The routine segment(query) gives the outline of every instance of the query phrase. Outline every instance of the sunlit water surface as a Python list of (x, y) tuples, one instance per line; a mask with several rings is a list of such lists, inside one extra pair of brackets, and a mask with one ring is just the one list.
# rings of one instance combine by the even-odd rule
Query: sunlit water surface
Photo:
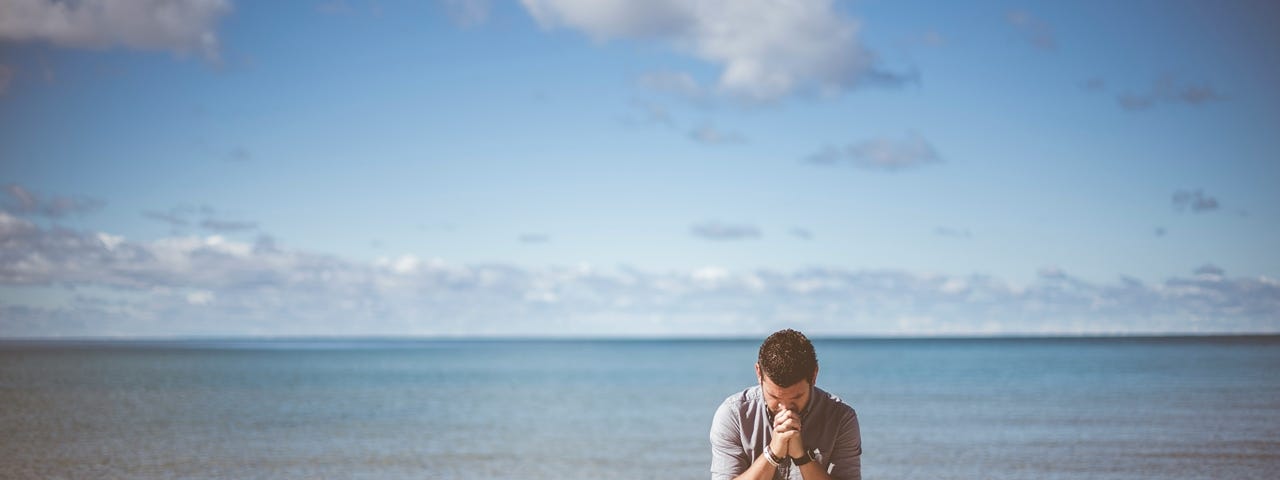
[[(756, 341), (257, 341), (66, 343), (0, 342), (0, 478), (280, 478), (587, 479), (708, 478), (710, 417), (723, 398), (753, 383)], [(1151, 339), (819, 340), (820, 386), (842, 397), (859, 411), (864, 445), (863, 474), (866, 479), (1274, 479), (1280, 467), (1280, 337)]]

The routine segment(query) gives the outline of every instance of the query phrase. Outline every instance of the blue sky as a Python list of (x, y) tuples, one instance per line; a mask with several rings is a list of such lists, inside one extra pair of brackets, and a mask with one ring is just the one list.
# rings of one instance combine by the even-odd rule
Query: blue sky
[(237, 2), (229, 0), (3, 0), (0, 11), (0, 337), (271, 335), (751, 335), (786, 326), (826, 335), (1241, 332), (1280, 332), (1280, 77), (1278, 7), (1263, 1), (997, 2), (520, 0)]

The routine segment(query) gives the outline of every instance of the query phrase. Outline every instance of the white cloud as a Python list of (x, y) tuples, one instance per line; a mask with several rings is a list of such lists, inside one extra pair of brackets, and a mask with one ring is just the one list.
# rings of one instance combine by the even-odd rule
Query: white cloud
[(42, 41), (65, 47), (102, 49), (120, 46), (145, 50), (164, 50), (182, 54), (198, 54), (211, 61), (218, 61), (220, 48), (216, 27), (218, 20), (232, 10), (230, 0), (7, 0), (0, 3), (0, 41)]
[(714, 285), (728, 278), (730, 273), (727, 270), (719, 267), (703, 267), (692, 271), (690, 277), (696, 282), (710, 285)]
[(760, 230), (755, 226), (743, 224), (728, 224), (715, 221), (709, 221), (691, 226), (691, 231), (694, 235), (705, 239), (714, 240), (738, 240), (759, 238), (761, 234)]
[(60, 218), (73, 214), (83, 214), (97, 210), (106, 205), (104, 201), (91, 198), (57, 196), (46, 198), (18, 184), (9, 184), (4, 187), (9, 198), (0, 201), (0, 208), (11, 213), (22, 215), (37, 215), (52, 218)]
[(1201, 213), (1216, 210), (1220, 208), (1219, 202), (1213, 197), (1204, 194), (1203, 189), (1187, 190), (1180, 189), (1174, 192), (1172, 196), (1173, 207), (1179, 211), (1185, 211), (1189, 210), (1194, 213)]
[(942, 159), (933, 146), (919, 134), (913, 133), (900, 140), (881, 137), (864, 141), (841, 148), (828, 146), (806, 158), (809, 163), (820, 165), (831, 165), (846, 163), (855, 167), (871, 170), (896, 171), (909, 169), (933, 163), (940, 163)]
[(221, 232), (237, 232), (257, 229), (257, 224), (253, 222), (209, 219), (205, 219), (200, 225), (207, 230)]
[(648, 72), (638, 78), (638, 84), (643, 88), (657, 92), (670, 94), (691, 99), (699, 99), (707, 94), (705, 90), (689, 73), (668, 71)]
[(621, 119), (624, 124), (630, 126), (662, 126), (670, 128), (676, 128), (676, 123), (669, 110), (664, 106), (660, 104), (648, 101), (640, 100), (634, 100), (630, 105), (640, 113), (637, 115), (629, 115)]
[(968, 286), (966, 282), (962, 279), (956, 278), (949, 279), (939, 287), (941, 292), (949, 294), (961, 294), (967, 292)]
[(1218, 92), (1207, 83), (1193, 84), (1185, 83), (1173, 75), (1163, 75), (1155, 81), (1148, 90), (1140, 92), (1127, 91), (1116, 96), (1116, 101), (1125, 110), (1134, 112), (1152, 109), (1159, 104), (1183, 104), (1197, 106), (1211, 102), (1224, 100), (1225, 96)]
[(746, 142), (746, 138), (739, 133), (734, 131), (725, 131), (718, 129), (713, 126), (708, 124), (694, 129), (688, 132), (688, 136), (695, 141), (707, 145), (721, 145), (740, 144)]
[(410, 254), (406, 254), (395, 258), (380, 258), (375, 263), (376, 266), (385, 268), (397, 274), (404, 275), (414, 273), (424, 266), (423, 261), (414, 255)]
[(189, 304), (196, 305), (207, 305), (213, 301), (215, 297), (214, 293), (206, 290), (200, 290), (198, 291), (191, 292), (186, 295), (186, 300)]
[[(528, 268), (505, 265), (460, 265), (408, 255), (363, 262), (275, 247), (267, 249), (218, 237), (181, 237), (140, 243), (109, 234), (42, 228), (24, 219), (0, 212), (0, 330), (5, 336), (182, 335), (616, 335), (751, 334), (792, 326), (823, 334), (1264, 332), (1280, 329), (1280, 282), (1270, 278), (1228, 277), (1218, 267), (1204, 266), (1191, 275), (1148, 284), (1127, 278), (1114, 285), (1083, 281), (1054, 266), (1043, 269), (1039, 280), (1018, 286), (992, 277), (924, 274), (898, 270), (875, 271), (827, 268), (735, 272), (718, 266), (660, 272), (590, 267)], [(75, 298), (54, 306), (23, 301), (23, 294), (41, 285), (80, 292)]]
[(122, 236), (113, 235), (105, 233), (98, 233), (97, 237), (108, 250), (113, 250), (125, 240)]
[[(878, 69), (875, 55), (863, 47), (858, 37), (860, 27), (857, 21), (838, 12), (831, 0), (798, 0), (783, 2), (768, 0), (522, 0), (522, 4), (543, 28), (566, 27), (582, 31), (598, 42), (621, 38), (659, 41), (678, 51), (717, 65), (721, 70), (715, 86), (718, 92), (740, 99), (761, 102), (774, 101), (800, 91), (833, 94), (869, 83), (902, 84), (906, 79)], [(664, 89), (688, 92), (702, 91), (688, 74), (667, 72), (647, 81)]]
[(938, 236), (954, 238), (968, 239), (972, 237), (971, 233), (968, 229), (941, 226), (934, 228), (934, 234)]
[(1205, 264), (1195, 270), (1194, 273), (1198, 276), (1203, 277), (1222, 278), (1226, 271), (1212, 264)]

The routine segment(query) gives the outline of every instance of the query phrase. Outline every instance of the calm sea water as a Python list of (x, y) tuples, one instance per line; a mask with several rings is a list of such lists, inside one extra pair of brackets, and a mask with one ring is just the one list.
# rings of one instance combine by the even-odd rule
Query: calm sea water
[[(0, 478), (178, 478), (693, 479), (709, 478), (708, 429), (713, 411), (725, 397), (755, 382), (752, 366), (759, 340), (747, 341), (297, 341), (44, 344), (0, 342)], [(864, 479), (1135, 479), (1139, 478), (1274, 479), (1280, 474), (1280, 337), (1089, 339), (829, 340), (816, 342), (821, 365), (818, 384), (853, 404), (860, 415), (864, 445)]]

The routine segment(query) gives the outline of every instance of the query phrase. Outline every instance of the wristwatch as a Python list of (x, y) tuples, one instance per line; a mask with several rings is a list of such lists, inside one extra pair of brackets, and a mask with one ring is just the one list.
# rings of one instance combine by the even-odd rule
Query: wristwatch
[(791, 458), (793, 464), (798, 467), (806, 464), (814, 460), (814, 450), (805, 450), (804, 456), (797, 458)]

